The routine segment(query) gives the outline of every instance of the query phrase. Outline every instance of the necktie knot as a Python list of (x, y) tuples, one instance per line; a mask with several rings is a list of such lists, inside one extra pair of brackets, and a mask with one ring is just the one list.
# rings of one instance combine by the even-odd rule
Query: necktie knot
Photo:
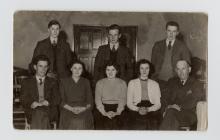
[(57, 43), (54, 39), (52, 42), (52, 46), (57, 46)]
[(116, 45), (113, 45), (112, 50), (114, 53), (116, 51), (115, 46)]
[(181, 80), (181, 84), (184, 85), (184, 80)]

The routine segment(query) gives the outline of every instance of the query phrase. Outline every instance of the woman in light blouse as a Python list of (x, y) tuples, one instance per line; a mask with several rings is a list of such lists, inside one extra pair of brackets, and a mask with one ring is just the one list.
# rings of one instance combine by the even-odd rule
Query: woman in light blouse
[(121, 79), (116, 77), (116, 76), (118, 72), (118, 65), (110, 61), (105, 67), (105, 72), (107, 76), (107, 77), (102, 79), (97, 82), (95, 92), (95, 101), (96, 107), (98, 111), (98, 118), (99, 122), (96, 123), (97, 130), (98, 129), (111, 130), (120, 129), (121, 123), (120, 117), (123, 111), (126, 104), (126, 97), (127, 89), (126, 82)]
[(159, 119), (160, 115), (158, 111), (160, 109), (161, 105), (160, 99), (161, 95), (159, 85), (156, 81), (149, 79), (149, 78), (152, 73), (152, 67), (151, 63), (147, 60), (145, 59), (141, 59), (137, 64), (138, 78), (135, 79), (130, 81), (128, 85), (127, 100), (127, 105), (130, 111), (132, 129), (156, 129), (155, 126), (152, 126), (154, 120), (153, 119), (158, 117)]

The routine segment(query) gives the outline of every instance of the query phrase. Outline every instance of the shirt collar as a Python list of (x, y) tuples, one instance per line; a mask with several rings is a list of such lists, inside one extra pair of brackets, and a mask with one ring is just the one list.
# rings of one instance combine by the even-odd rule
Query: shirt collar
[(112, 51), (113, 45), (117, 51), (118, 48), (119, 46), (119, 43), (113, 44), (110, 43), (110, 48)]
[[(166, 45), (167, 47), (170, 41), (167, 39), (166, 40)], [(175, 41), (176, 40), (172, 40), (171, 42), (171, 46), (173, 46), (173, 45)]]
[(54, 38), (50, 37), (51, 44), (53, 44), (54, 41), (57, 45), (58, 39), (59, 38)]
[(180, 79), (181, 84), (184, 85), (186, 84), (187, 80), (186, 78), (186, 80), (182, 80)]
[(43, 83), (45, 79), (45, 77), (40, 77), (36, 75), (35, 77), (36, 77), (38, 83), (40, 83), (40, 82), (39, 78), (40, 80), (41, 78)]

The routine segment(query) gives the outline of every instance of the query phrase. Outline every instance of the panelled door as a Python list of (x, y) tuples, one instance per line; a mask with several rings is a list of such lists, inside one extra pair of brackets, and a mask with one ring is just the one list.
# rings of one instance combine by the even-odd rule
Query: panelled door
[[(108, 34), (105, 26), (93, 26), (79, 25), (75, 25), (73, 26), (74, 36), (74, 49), (76, 53), (81, 61), (84, 62), (86, 69), (92, 76), (94, 72), (94, 65), (95, 57), (97, 53), (99, 46), (103, 45), (108, 43), (108, 39), (107, 36)], [(124, 45), (125, 45), (129, 48), (131, 53), (133, 57), (133, 61), (135, 61), (136, 55), (136, 41), (137, 27), (135, 26), (122, 26), (121, 29), (122, 37), (121, 35), (120, 42)]]

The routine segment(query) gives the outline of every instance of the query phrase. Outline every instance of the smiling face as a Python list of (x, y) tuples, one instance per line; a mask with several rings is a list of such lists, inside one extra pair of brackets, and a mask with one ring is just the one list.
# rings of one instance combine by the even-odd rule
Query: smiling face
[(34, 68), (36, 71), (36, 75), (40, 77), (42, 77), (46, 76), (47, 71), (49, 67), (48, 66), (48, 62), (46, 61), (40, 61), (42, 60), (38, 61), (38, 62), (35, 66), (34, 64)]
[(50, 26), (50, 28), (48, 28), (48, 30), (50, 37), (55, 38), (57, 38), (59, 34), (60, 28), (58, 24), (53, 24), (55, 25)]
[(106, 72), (107, 78), (110, 78), (111, 79), (116, 77), (117, 71), (115, 67), (113, 66), (107, 66), (106, 68)]
[(109, 34), (108, 35), (109, 41), (111, 44), (115, 44), (119, 42), (119, 37), (120, 39), (121, 34), (120, 34), (118, 29), (111, 29), (110, 31), (109, 29)]
[(174, 26), (168, 25), (166, 30), (167, 38), (169, 41), (175, 40), (177, 35), (178, 35), (179, 31), (178, 32), (178, 27)]
[(191, 73), (191, 67), (186, 63), (188, 62), (181, 60), (183, 61), (178, 61), (176, 65), (176, 72), (178, 76), (180, 79), (181, 80), (187, 80), (189, 76), (190, 71)]
[(143, 63), (145, 64), (141, 64), (140, 67), (140, 77), (143, 78), (148, 78), (149, 73), (150, 69), (149, 64), (147, 63)]
[(76, 78), (80, 77), (83, 71), (83, 68), (81, 64), (77, 63), (73, 64), (73, 65), (71, 69), (72, 73), (72, 77), (76, 77)]

